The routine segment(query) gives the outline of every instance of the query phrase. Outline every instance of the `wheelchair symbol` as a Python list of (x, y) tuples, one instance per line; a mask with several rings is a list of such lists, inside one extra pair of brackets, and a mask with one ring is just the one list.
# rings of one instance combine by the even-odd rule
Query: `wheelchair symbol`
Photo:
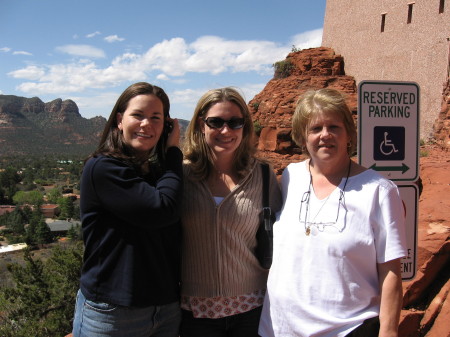
[(373, 151), (374, 160), (387, 161), (404, 160), (405, 156), (405, 144), (406, 140), (405, 135), (405, 128), (403, 127), (378, 126), (374, 128), (374, 134)]
[(396, 146), (392, 143), (391, 139), (388, 139), (388, 132), (384, 132), (384, 139), (381, 143), (380, 145), (380, 149), (381, 153), (387, 156), (397, 152), (399, 151), (394, 147)]

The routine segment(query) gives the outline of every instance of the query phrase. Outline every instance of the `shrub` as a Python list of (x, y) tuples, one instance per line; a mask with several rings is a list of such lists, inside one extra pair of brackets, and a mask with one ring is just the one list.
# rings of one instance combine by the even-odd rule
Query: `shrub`
[(259, 136), (261, 132), (262, 128), (262, 127), (259, 121), (255, 121), (253, 124), (255, 133)]
[(424, 150), (420, 150), (419, 156), (422, 157), (428, 157), (429, 153), (428, 151)]
[(289, 76), (294, 68), (294, 65), (288, 60), (283, 60), (277, 62), (273, 64), (274, 70), (275, 68), (274, 78), (278, 79), (281, 78), (285, 78)]

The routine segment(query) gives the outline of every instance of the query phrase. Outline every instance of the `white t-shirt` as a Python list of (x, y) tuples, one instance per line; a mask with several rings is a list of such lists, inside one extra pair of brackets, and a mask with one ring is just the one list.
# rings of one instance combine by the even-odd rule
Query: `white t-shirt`
[[(306, 204), (301, 202), (309, 188), (310, 179), (307, 161), (288, 165), (283, 174), (282, 183), (283, 207), (274, 226), (274, 250), (273, 263), (269, 273), (268, 286), (258, 333), (263, 337), (276, 336), (295, 336), (338, 337), (345, 336), (367, 319), (379, 315), (380, 295), (377, 268), (377, 263), (383, 263), (406, 255), (406, 248), (403, 205), (396, 185), (372, 170), (367, 170), (348, 179), (343, 198), (339, 201), (346, 179), (344, 177), (339, 186), (324, 200), (317, 200), (311, 187), (307, 219), (305, 214)], [(311, 233), (306, 235), (308, 225)]]

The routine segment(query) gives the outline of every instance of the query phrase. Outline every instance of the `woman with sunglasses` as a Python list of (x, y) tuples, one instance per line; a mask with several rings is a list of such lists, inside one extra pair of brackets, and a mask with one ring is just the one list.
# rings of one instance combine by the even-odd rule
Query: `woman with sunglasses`
[[(187, 337), (243, 336), (247, 337), (258, 336), (257, 332), (262, 304), (266, 287), (267, 271), (260, 266), (254, 254), (256, 243), (256, 234), (261, 218), (263, 189), (261, 163), (255, 159), (254, 135), (252, 119), (245, 101), (237, 91), (231, 88), (222, 88), (208, 91), (200, 99), (195, 109), (194, 114), (186, 133), (184, 174), (185, 188), (182, 217), (183, 231), (182, 292), (182, 320), (180, 336)], [(281, 196), (275, 175), (271, 171), (270, 184), (270, 205), (273, 211), (279, 210), (281, 203)]]
[(179, 122), (169, 118), (170, 101), (163, 89), (144, 82), (139, 82), (130, 86), (120, 95), (105, 126), (99, 146), (86, 162), (82, 174), (80, 203), (83, 237), (85, 247), (83, 264), (73, 326), (73, 337), (146, 337), (150, 336), (177, 337), (181, 315), (179, 300), (181, 233), (180, 219), (182, 195), (182, 154), (179, 148)]
[(353, 162), (350, 157), (355, 151), (357, 135), (352, 115), (341, 92), (331, 89), (306, 92), (299, 101), (292, 120), (292, 138), (309, 155), (309, 159), (303, 162), (290, 164), (282, 174), (283, 207), (278, 220), (274, 225), (274, 254), (259, 332), (262, 337), (283, 336), (350, 337), (396, 336), (402, 302), (400, 259), (406, 255), (404, 225), (404, 210), (397, 186), (372, 170), (367, 169)]

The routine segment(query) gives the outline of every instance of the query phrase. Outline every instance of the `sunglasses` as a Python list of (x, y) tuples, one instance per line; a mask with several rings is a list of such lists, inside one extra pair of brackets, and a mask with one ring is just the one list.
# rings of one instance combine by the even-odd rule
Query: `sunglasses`
[(234, 118), (234, 117), (228, 120), (225, 120), (219, 117), (210, 117), (203, 119), (207, 126), (213, 129), (222, 129), (225, 123), (228, 127), (229, 128), (233, 130), (234, 130), (242, 128), (244, 125), (244, 118)]

